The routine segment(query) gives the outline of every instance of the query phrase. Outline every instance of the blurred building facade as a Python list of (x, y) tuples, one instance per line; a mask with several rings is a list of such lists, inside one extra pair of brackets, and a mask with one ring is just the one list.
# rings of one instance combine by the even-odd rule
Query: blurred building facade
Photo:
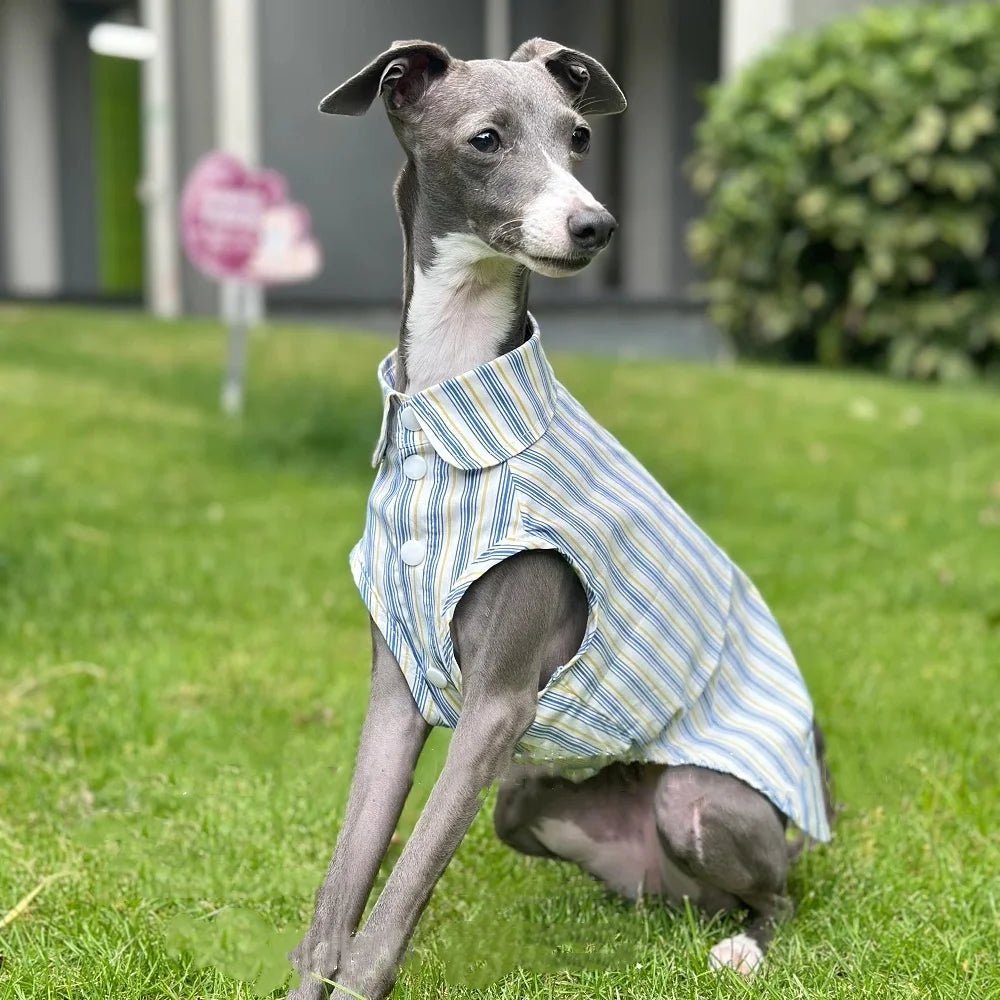
[[(389, 193), (402, 156), (379, 108), (366, 119), (327, 118), (316, 112), (318, 99), (398, 38), (422, 37), (440, 42), (459, 58), (505, 55), (521, 41), (537, 34), (589, 52), (609, 67), (631, 101), (627, 115), (595, 121), (593, 151), (580, 177), (617, 215), (622, 226), (611, 251), (572, 284), (575, 301), (684, 302), (696, 278), (684, 249), (684, 232), (699, 208), (684, 175), (704, 87), (741, 67), (779, 37), (865, 5), (862, 0), (419, 0), (405, 5), (386, 0), (0, 0), (0, 295), (87, 299), (147, 297), (159, 312), (212, 312), (219, 292), (180, 259), (175, 225), (178, 188), (195, 160), (211, 148), (224, 147), (287, 175), (294, 198), (308, 205), (326, 256), (326, 270), (313, 282), (268, 293), (271, 306), (288, 308), (387, 305), (399, 299), (400, 239)], [(150, 66), (90, 53), (87, 36), (95, 23), (108, 19), (152, 25), (164, 44)], [(542, 280), (535, 296), (557, 301), (567, 286)]]

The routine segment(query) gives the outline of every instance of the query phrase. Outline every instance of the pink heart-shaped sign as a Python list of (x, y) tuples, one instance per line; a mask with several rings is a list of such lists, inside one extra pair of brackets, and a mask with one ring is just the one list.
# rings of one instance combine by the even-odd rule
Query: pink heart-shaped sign
[(272, 170), (253, 171), (244, 166), (235, 156), (215, 151), (201, 159), (189, 175), (181, 200), (181, 233), (185, 251), (193, 264), (206, 275), (217, 280), (240, 280), (262, 285), (306, 280), (316, 275), (321, 268), (321, 252), (312, 236), (310, 216), (305, 208), (288, 200), (287, 184), (282, 174)]

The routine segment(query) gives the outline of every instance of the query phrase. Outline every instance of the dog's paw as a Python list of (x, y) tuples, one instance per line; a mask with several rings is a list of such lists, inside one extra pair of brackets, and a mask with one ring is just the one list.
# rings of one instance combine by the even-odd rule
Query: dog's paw
[(323, 980), (331, 978), (336, 972), (339, 958), (339, 949), (330, 941), (309, 936), (289, 956), (293, 966), (300, 974), (300, 984), (288, 994), (287, 1000), (324, 1000), (328, 991)]
[(721, 941), (712, 948), (709, 954), (709, 966), (712, 970), (733, 969), (745, 977), (752, 977), (761, 967), (764, 960), (764, 953), (756, 941), (744, 934), (739, 934)]

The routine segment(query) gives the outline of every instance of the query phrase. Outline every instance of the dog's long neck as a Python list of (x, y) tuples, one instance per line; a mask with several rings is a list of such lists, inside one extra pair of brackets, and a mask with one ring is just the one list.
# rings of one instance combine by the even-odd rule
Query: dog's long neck
[(441, 224), (435, 226), (433, 206), (423, 203), (414, 165), (408, 161), (396, 184), (396, 199), (404, 238), (404, 301), (397, 366), (397, 390), (414, 393), (458, 375), (516, 348), (525, 340), (527, 326), (528, 271), (525, 267), (495, 253), (478, 237), (465, 233), (443, 231)]

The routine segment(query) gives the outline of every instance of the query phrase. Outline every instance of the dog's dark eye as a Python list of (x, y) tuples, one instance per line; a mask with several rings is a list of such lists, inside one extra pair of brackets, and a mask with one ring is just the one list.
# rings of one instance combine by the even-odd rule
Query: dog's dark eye
[(500, 139), (498, 133), (492, 129), (487, 129), (472, 137), (469, 141), (474, 148), (483, 153), (494, 153), (498, 151), (500, 147)]
[(589, 128), (582, 126), (577, 126), (573, 131), (571, 139), (571, 147), (573, 152), (581, 155), (585, 153), (589, 150), (591, 134)]

